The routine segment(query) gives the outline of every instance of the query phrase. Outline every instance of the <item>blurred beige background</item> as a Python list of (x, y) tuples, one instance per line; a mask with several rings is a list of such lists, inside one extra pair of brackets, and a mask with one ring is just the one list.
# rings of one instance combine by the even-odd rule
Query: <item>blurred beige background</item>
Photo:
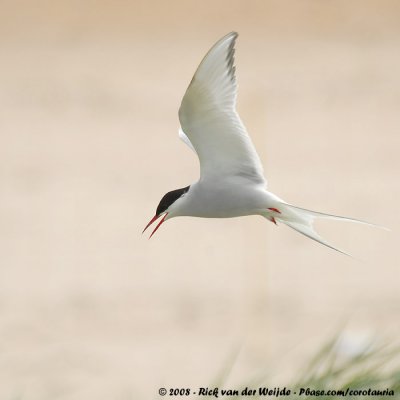
[[(398, 250), (400, 221), (399, 155), (400, 101), (400, 3), (396, 1), (59, 1), (2, 1), (0, 5), (0, 133), (1, 137), (0, 200), (0, 399), (156, 399), (158, 387), (206, 387), (226, 365), (231, 354), (240, 349), (230, 381), (232, 387), (264, 370), (275, 384), (289, 384), (289, 379), (333, 332), (345, 326), (346, 348), (352, 351), (368, 337), (398, 338), (400, 305)], [(271, 190), (289, 202), (307, 208), (368, 220), (391, 228), (392, 232), (335, 222), (320, 226), (328, 239), (357, 258), (344, 257), (289, 230), (256, 217), (225, 220), (177, 219), (167, 222), (150, 242), (141, 233), (164, 193), (198, 179), (198, 161), (178, 139), (177, 107), (200, 60), (215, 41), (233, 29), (240, 33), (236, 56), (239, 91), (238, 108), (262, 159)]]

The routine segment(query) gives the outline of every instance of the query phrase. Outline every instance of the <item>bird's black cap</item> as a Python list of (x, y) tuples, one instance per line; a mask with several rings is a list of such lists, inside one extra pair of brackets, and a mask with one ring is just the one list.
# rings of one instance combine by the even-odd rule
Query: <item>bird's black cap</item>
[(170, 206), (172, 204), (179, 198), (189, 191), (190, 186), (187, 186), (187, 187), (179, 189), (174, 190), (169, 192), (164, 195), (159, 204), (156, 211), (156, 215), (159, 215), (167, 210)]

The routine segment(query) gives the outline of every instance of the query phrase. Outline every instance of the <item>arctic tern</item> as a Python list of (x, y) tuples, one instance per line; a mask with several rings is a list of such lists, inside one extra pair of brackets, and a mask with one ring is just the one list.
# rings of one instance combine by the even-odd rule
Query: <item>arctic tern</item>
[(259, 157), (251, 140), (236, 110), (237, 87), (234, 62), (235, 42), (238, 36), (237, 32), (232, 32), (222, 38), (213, 46), (202, 60), (189, 85), (183, 98), (179, 111), (180, 128), (179, 137), (198, 155), (200, 162), (200, 177), (197, 182), (183, 188), (170, 191), (162, 197), (155, 214), (143, 231), (159, 218), (162, 217), (150, 236), (154, 234), (163, 222), (174, 217), (183, 216), (210, 218), (228, 218), (259, 214), (275, 224), (281, 222), (310, 238), (341, 253), (347, 254), (330, 244), (317, 234), (313, 226), (315, 218), (324, 218), (349, 221), (373, 225), (359, 220), (316, 212), (291, 205), (267, 190), (267, 185)]

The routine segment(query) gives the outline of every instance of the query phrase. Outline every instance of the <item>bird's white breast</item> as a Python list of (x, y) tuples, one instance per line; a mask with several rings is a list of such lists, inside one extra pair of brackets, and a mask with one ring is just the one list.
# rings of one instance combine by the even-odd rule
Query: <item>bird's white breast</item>
[(188, 192), (174, 204), (171, 210), (172, 216), (190, 216), (210, 218), (228, 218), (255, 214), (259, 214), (259, 210), (267, 209), (269, 201), (268, 193), (262, 185), (255, 185), (244, 179), (237, 178), (209, 182), (205, 182), (201, 180), (191, 186)]

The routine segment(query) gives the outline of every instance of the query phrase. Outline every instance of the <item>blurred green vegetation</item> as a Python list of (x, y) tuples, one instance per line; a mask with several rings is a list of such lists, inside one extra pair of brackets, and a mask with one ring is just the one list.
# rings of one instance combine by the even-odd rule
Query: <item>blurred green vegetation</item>
[[(361, 399), (365, 398), (378, 399), (400, 399), (400, 362), (399, 358), (400, 348), (392, 344), (384, 344), (373, 341), (354, 351), (346, 351), (341, 347), (341, 335), (336, 335), (325, 344), (304, 367), (297, 377), (286, 385), (286, 389), (291, 391), (290, 395), (279, 395), (279, 398), (290, 399), (333, 399), (344, 398)], [(209, 388), (219, 387), (220, 391), (218, 398), (233, 399), (256, 399), (277, 398), (276, 389), (283, 390), (283, 385), (278, 388), (272, 384), (273, 380), (268, 372), (264, 373), (258, 378), (244, 380), (243, 384), (235, 388), (239, 394), (232, 396), (221, 396), (221, 389), (228, 388), (233, 388), (231, 384), (225, 384), (234, 365), (235, 361), (231, 360)], [(341, 391), (345, 393), (348, 388), (352, 390), (362, 391), (355, 395), (326, 395), (327, 390)], [(256, 394), (252, 395), (241, 394), (245, 388), (256, 389)], [(270, 395), (259, 394), (258, 388), (266, 388), (273, 391)], [(362, 393), (369, 390), (373, 393), (369, 395)], [(379, 390), (383, 394), (377, 394)]]

